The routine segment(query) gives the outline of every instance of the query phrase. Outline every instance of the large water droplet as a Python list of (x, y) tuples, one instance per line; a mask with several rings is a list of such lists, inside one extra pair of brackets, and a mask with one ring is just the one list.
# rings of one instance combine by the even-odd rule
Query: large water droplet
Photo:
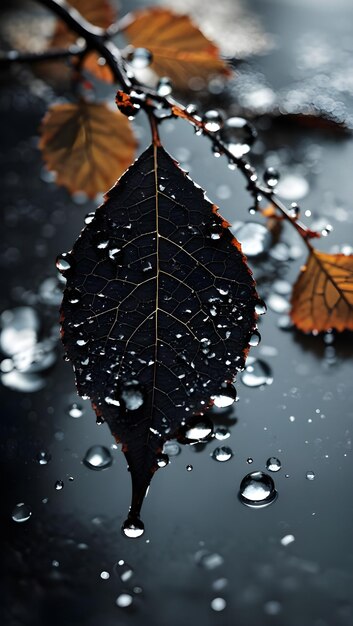
[(267, 364), (267, 363), (259, 359), (252, 357), (248, 357), (246, 363), (245, 370), (241, 373), (240, 377), (241, 381), (245, 386), (252, 387), (258, 387), (262, 385), (270, 385), (273, 381), (273, 377), (271, 369)]
[(142, 521), (138, 518), (133, 519), (128, 517), (125, 521), (122, 527), (122, 531), (125, 536), (129, 538), (137, 538), (141, 536), (144, 532), (144, 525)]
[(231, 117), (226, 120), (221, 131), (221, 137), (225, 144), (226, 143), (228, 148), (235, 157), (240, 157), (249, 152), (250, 148), (256, 139), (257, 134), (255, 128), (243, 118), (239, 117)]
[(215, 110), (208, 110), (203, 117), (203, 121), (205, 129), (210, 132), (218, 132), (223, 125), (223, 117), (219, 111)]
[(246, 475), (240, 483), (239, 498), (242, 503), (250, 507), (256, 507), (258, 508), (266, 506), (276, 500), (277, 494), (273, 480), (269, 475), (260, 471), (256, 471)]
[(233, 455), (232, 449), (226, 446), (220, 446), (222, 447), (217, 447), (212, 453), (211, 455), (213, 459), (219, 462), (225, 462), (231, 459)]
[(127, 56), (127, 60), (132, 67), (136, 69), (143, 69), (147, 67), (152, 63), (153, 59), (153, 55), (147, 48), (138, 47), (130, 51)]
[(102, 470), (107, 468), (112, 465), (113, 459), (110, 452), (106, 447), (100, 445), (96, 445), (89, 448), (84, 457), (83, 462), (89, 469), (98, 470)]
[(279, 459), (275, 457), (270, 457), (267, 461), (266, 463), (266, 467), (269, 471), (274, 472), (278, 472), (281, 468), (281, 463)]
[(18, 503), (13, 509), (12, 514), (12, 518), (14, 522), (20, 523), (25, 522), (29, 520), (32, 514), (32, 511), (28, 504), (22, 503)]
[(248, 257), (256, 257), (268, 251), (271, 245), (272, 239), (270, 231), (262, 224), (255, 222), (248, 222), (244, 224), (235, 223), (232, 228), (235, 235), (241, 244), (243, 253)]
[(220, 391), (218, 395), (211, 396), (212, 401), (213, 399), (214, 405), (218, 408), (225, 408), (232, 405), (236, 400), (237, 394), (236, 390), (234, 386), (230, 384), (226, 384)]

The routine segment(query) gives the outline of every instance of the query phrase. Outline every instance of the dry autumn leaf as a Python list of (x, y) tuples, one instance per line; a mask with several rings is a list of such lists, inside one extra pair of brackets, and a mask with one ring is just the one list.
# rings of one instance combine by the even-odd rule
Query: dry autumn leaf
[(76, 104), (59, 104), (51, 106), (42, 123), (39, 146), (42, 150), (44, 159), (48, 168), (57, 173), (57, 183), (63, 185), (72, 193), (83, 190), (91, 199), (98, 193), (108, 190), (132, 162), (136, 146), (136, 141), (127, 118), (120, 113), (112, 111), (103, 103), (88, 103), (82, 100)]
[(292, 297), (292, 307), (291, 316), (294, 323), (300, 330), (307, 332), (315, 330), (320, 331), (335, 329), (339, 331), (347, 330), (353, 330), (353, 255), (323, 253), (313, 249), (310, 254), (307, 263), (294, 286)]
[(187, 15), (180, 15), (166, 9), (156, 7), (149, 9), (137, 11), (128, 15), (122, 22), (122, 31), (130, 43), (136, 48), (140, 47), (149, 49), (154, 57), (151, 67), (159, 76), (168, 76), (172, 81), (175, 87), (183, 89), (189, 87), (190, 78), (198, 77), (207, 80), (215, 74), (227, 76), (231, 75), (231, 71), (227, 65), (220, 57), (218, 48), (204, 36)]

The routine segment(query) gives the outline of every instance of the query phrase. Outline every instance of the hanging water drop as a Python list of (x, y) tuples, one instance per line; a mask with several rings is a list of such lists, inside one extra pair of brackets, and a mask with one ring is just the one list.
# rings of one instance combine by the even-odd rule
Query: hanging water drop
[(243, 118), (239, 117), (231, 117), (226, 120), (221, 131), (221, 138), (226, 143), (228, 148), (233, 155), (238, 158), (248, 153), (256, 138), (257, 134), (255, 128)]
[(218, 447), (213, 451), (211, 455), (213, 459), (219, 462), (225, 462), (229, 460), (233, 457), (233, 453), (230, 447), (222, 446), (222, 447)]
[(113, 459), (110, 452), (106, 447), (100, 445), (96, 445), (89, 448), (84, 457), (83, 462), (89, 469), (97, 470), (102, 470), (107, 468), (111, 466), (113, 462)]
[(128, 52), (127, 56), (127, 60), (130, 65), (135, 69), (144, 69), (152, 63), (153, 59), (153, 55), (147, 48), (138, 47)]
[(239, 498), (242, 503), (250, 507), (254, 507), (258, 508), (266, 506), (273, 502), (276, 498), (277, 494), (273, 480), (269, 475), (260, 471), (256, 471), (246, 475), (240, 483)]
[(19, 503), (13, 508), (12, 515), (12, 520), (18, 523), (22, 523), (25, 522), (29, 520), (32, 514), (32, 510), (31, 510), (30, 506), (24, 503)]
[(259, 299), (256, 304), (255, 307), (255, 311), (258, 315), (262, 315), (266, 313), (267, 309), (267, 307), (264, 301), (260, 299)]
[(266, 463), (266, 467), (269, 471), (274, 472), (278, 472), (281, 468), (281, 463), (279, 459), (275, 457), (270, 457), (267, 461)]
[(251, 336), (249, 340), (249, 345), (253, 347), (255, 347), (259, 344), (261, 340), (261, 336), (259, 332), (256, 329)]
[(137, 538), (141, 536), (144, 532), (144, 525), (142, 521), (138, 518), (132, 518), (128, 517), (125, 521), (122, 527), (122, 531), (125, 536), (129, 538)]
[(219, 111), (215, 110), (209, 110), (204, 114), (203, 119), (204, 127), (207, 131), (212, 132), (218, 132), (222, 128), (223, 124), (223, 116)]
[(280, 176), (279, 172), (273, 167), (268, 167), (265, 171), (263, 176), (264, 180), (268, 187), (273, 188), (278, 184)]
[(64, 252), (56, 258), (56, 267), (61, 273), (65, 273), (67, 271), (71, 269), (70, 257), (69, 253)]

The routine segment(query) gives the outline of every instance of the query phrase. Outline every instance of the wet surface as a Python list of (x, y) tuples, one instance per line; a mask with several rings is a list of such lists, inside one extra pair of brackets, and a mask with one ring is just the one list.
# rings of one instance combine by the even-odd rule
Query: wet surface
[[(349, 333), (305, 336), (294, 331), (287, 319), (289, 288), (306, 256), (298, 236), (285, 227), (279, 236), (256, 237), (257, 252), (250, 248), (249, 261), (269, 310), (260, 320), (261, 343), (251, 349), (248, 366), (237, 382), (238, 403), (213, 409), (214, 437), (201, 443), (169, 442), (164, 448), (170, 462), (158, 470), (144, 505), (145, 535), (132, 541), (120, 533), (130, 496), (130, 480), (123, 455), (104, 424), (97, 425), (89, 402), (76, 397), (71, 367), (63, 361), (58, 339), (57, 319), (62, 287), (55, 268), (56, 256), (73, 245), (87, 214), (97, 206), (79, 195), (72, 200), (63, 189), (57, 189), (43, 168), (36, 146), (39, 121), (53, 93), (25, 71), (20, 82), (7, 82), (0, 97), (3, 124), (1, 165), (2, 211), (0, 261), (3, 285), (0, 297), (2, 316), (2, 407), (1, 430), (2, 492), (1, 523), (3, 544), (2, 623), (7, 626), (73, 625), (134, 626), (145, 624), (178, 626), (184, 623), (259, 625), (351, 626), (353, 622), (352, 455), (352, 337)], [(260, 120), (254, 151), (261, 173), (268, 167), (279, 169), (282, 198), (300, 203), (306, 222), (335, 228), (317, 247), (329, 252), (352, 246), (352, 138), (306, 128), (266, 130)], [(313, 81), (314, 74), (336, 79), (333, 100), (344, 105), (343, 117), (353, 114), (347, 69), (351, 38), (352, 10), (348, 2), (337, 9), (328, 4), (265, 3), (250, 2), (264, 31), (278, 46), (267, 56), (255, 57), (239, 84), (266, 75), (264, 98), (277, 97), (295, 81)], [(182, 123), (166, 121), (162, 134), (166, 147), (209, 195), (245, 242), (250, 223), (262, 221), (248, 212), (251, 202), (240, 174), (228, 169), (222, 158), (215, 159), (206, 141)], [(238, 491), (251, 489), (253, 473), (265, 486), (259, 494), (271, 497), (267, 506), (244, 506)], [(135, 121), (143, 150), (150, 138), (142, 118)], [(326, 57), (316, 38), (326, 42)], [(208, 108), (216, 106), (214, 93)]]

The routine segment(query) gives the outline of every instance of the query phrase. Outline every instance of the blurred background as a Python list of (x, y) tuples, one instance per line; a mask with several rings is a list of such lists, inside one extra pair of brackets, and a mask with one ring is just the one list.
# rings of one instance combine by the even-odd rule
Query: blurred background
[[(227, 409), (213, 409), (215, 437), (205, 445), (171, 447), (170, 464), (155, 475), (143, 508), (146, 533), (136, 541), (122, 537), (120, 530), (130, 500), (130, 480), (123, 455), (104, 424), (98, 427), (89, 402), (76, 397), (72, 367), (63, 361), (58, 336), (58, 313), (63, 285), (54, 266), (57, 254), (70, 249), (84, 224), (84, 216), (97, 207), (102, 198), (90, 203), (82, 192), (70, 197), (44, 168), (38, 148), (38, 127), (48, 105), (70, 94), (65, 73), (55, 62), (55, 70), (18, 65), (2, 69), (0, 98), (2, 194), (0, 264), (1, 274), (1, 451), (2, 625), (7, 626), (95, 626), (179, 625), (184, 624), (223, 625), (344, 626), (353, 625), (352, 388), (352, 334), (307, 336), (293, 330), (288, 316), (290, 289), (307, 254), (294, 229), (268, 230), (264, 221), (248, 212), (251, 202), (242, 178), (213, 155), (208, 142), (181, 121), (164, 121), (161, 131), (165, 146), (221, 209), (242, 244), (269, 310), (260, 322), (261, 343), (251, 350), (248, 366), (236, 385), (240, 402)], [(350, 1), (236, 1), (174, 0), (171, 9), (190, 12), (233, 62), (236, 76), (225, 86), (216, 79), (207, 87), (193, 84), (192, 93), (180, 96), (183, 102), (195, 102), (200, 112), (217, 107), (227, 115), (245, 115), (259, 131), (250, 156), (261, 174), (270, 165), (281, 171), (278, 193), (285, 202), (299, 202), (306, 223), (321, 231), (330, 223), (334, 231), (317, 244), (322, 251), (352, 253), (353, 69), (353, 6)], [(1, 33), (3, 48), (42, 49), (55, 24), (51, 16), (33, 2), (2, 2)], [(265, 508), (247, 508), (238, 498), (240, 483), (249, 472), (264, 471), (273, 479), (279, 497)], [(142, 151), (150, 141), (148, 129), (141, 113), (133, 123)], [(147, 3), (121, 2), (117, 10), (120, 16)], [(114, 99), (114, 89), (96, 84), (97, 96)]]

